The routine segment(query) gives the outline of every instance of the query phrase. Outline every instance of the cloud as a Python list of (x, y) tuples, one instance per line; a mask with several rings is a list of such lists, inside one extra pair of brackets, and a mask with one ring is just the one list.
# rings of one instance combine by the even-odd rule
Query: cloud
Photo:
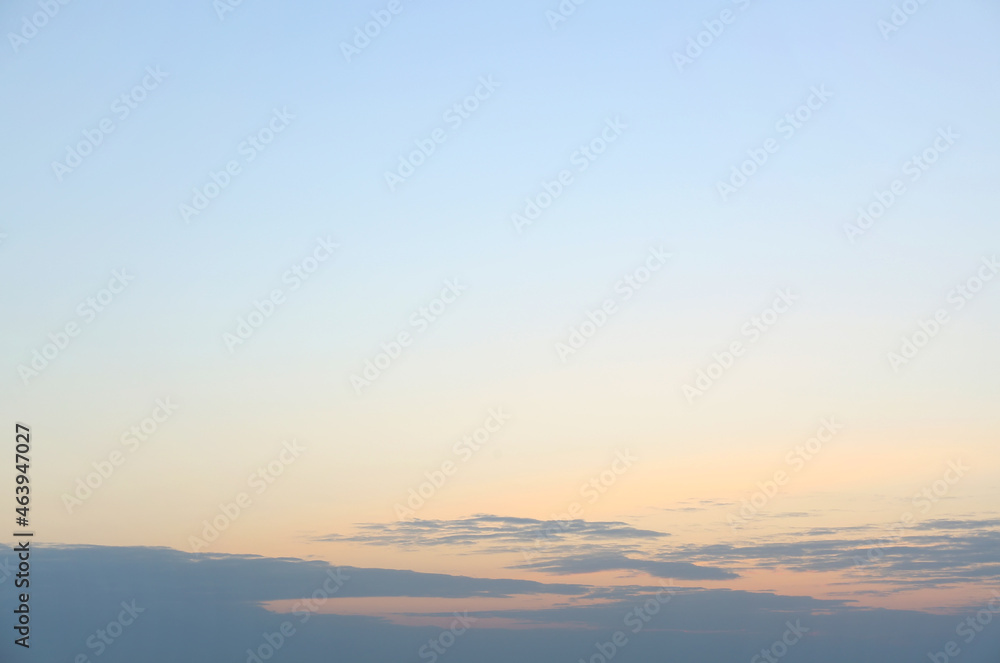
[[(1000, 578), (1000, 522), (996, 519), (941, 519), (912, 524), (901, 529), (872, 526), (842, 528), (838, 530), (813, 528), (773, 540), (742, 545), (722, 544), (679, 546), (663, 554), (670, 559), (719, 564), (736, 563), (759, 568), (783, 568), (799, 572), (822, 571), (845, 571), (859, 578), (900, 585), (933, 586), (975, 582), (990, 578)], [(849, 536), (821, 538), (838, 532)]]
[[(666, 651), (672, 663), (700, 663), (718, 660), (748, 660), (781, 636), (790, 620), (810, 630), (795, 648), (794, 659), (820, 663), (879, 663), (886, 660), (919, 660), (954, 638), (959, 616), (892, 610), (865, 610), (850, 606), (849, 602), (741, 591), (681, 589), (641, 586), (600, 588), (430, 574), (407, 570), (342, 568), (348, 577), (337, 596), (419, 596), (470, 597), (469, 615), (479, 620), (447, 653), (447, 663), (545, 663), (591, 657), (596, 642), (606, 642), (619, 630), (629, 639), (617, 661), (662, 660)], [(121, 601), (132, 601), (144, 611), (100, 656), (101, 663), (145, 663), (243, 661), (282, 628), (281, 660), (292, 663), (326, 660), (377, 663), (389, 660), (419, 660), (419, 649), (442, 634), (441, 627), (407, 626), (376, 617), (312, 613), (274, 612), (263, 607), (264, 602), (308, 597), (334, 567), (324, 562), (242, 555), (197, 555), (164, 548), (75, 546), (42, 546), (33, 550), (32, 595), (32, 661), (71, 661), (81, 654), (97, 657), (87, 643), (121, 612)], [(526, 591), (567, 597), (547, 607), (473, 610), (478, 596), (502, 596)], [(1000, 648), (1000, 630), (984, 630), (962, 653), (962, 663), (993, 663)], [(535, 625), (530, 630), (485, 626), (492, 616)], [(16, 659), (11, 637), (0, 640), (0, 660)], [(11, 615), (13, 592), (0, 591), (0, 609)], [(11, 548), (0, 546), (0, 559), (11, 559)]]
[(483, 546), (494, 552), (516, 551), (528, 544), (536, 545), (540, 543), (654, 540), (670, 534), (649, 530), (637, 529), (626, 523), (576, 520), (562, 521), (498, 516), (486, 514), (478, 514), (468, 518), (449, 520), (415, 520), (387, 523), (365, 523), (358, 525), (356, 533), (350, 536), (333, 534), (317, 537), (312, 540), (324, 542), (348, 542), (409, 548), (428, 546)]
[[(315, 539), (321, 541), (344, 541), (409, 549), (439, 546), (474, 548), (487, 553), (524, 553), (526, 562), (508, 568), (533, 570), (557, 576), (604, 571), (631, 571), (648, 573), (656, 577), (692, 580), (722, 580), (738, 577), (741, 568), (786, 569), (798, 572), (845, 572), (860, 580), (876, 580), (896, 585), (933, 586), (967, 583), (997, 576), (1000, 563), (1000, 518), (949, 518), (913, 523), (902, 530), (891, 530), (877, 524), (834, 528), (809, 528), (759, 541), (740, 544), (679, 545), (665, 550), (655, 550), (668, 533), (636, 528), (622, 521), (545, 520), (480, 514), (471, 517), (451, 520), (414, 520), (386, 524), (368, 523), (359, 525), (353, 536), (329, 535)], [(797, 518), (808, 514), (789, 511), (784, 518)]]
[(644, 572), (656, 577), (683, 580), (718, 580), (736, 578), (738, 574), (722, 569), (700, 566), (687, 562), (647, 560), (633, 559), (621, 554), (593, 554), (565, 557), (559, 557), (507, 567), (518, 569), (530, 569), (558, 575), (565, 575), (617, 570)]
[[(46, 568), (53, 567), (48, 581), (86, 587), (92, 578), (104, 578), (104, 590), (112, 589), (124, 595), (128, 593), (164, 597), (210, 594), (215, 601), (241, 602), (287, 599), (309, 596), (326, 579), (328, 571), (338, 570), (351, 579), (337, 594), (343, 597), (502, 597), (525, 594), (583, 595), (590, 591), (588, 586), (571, 584), (551, 584), (517, 579), (489, 579), (402, 570), (361, 568), (345, 566), (336, 568), (326, 562), (301, 560), (296, 558), (270, 558), (252, 555), (192, 554), (161, 547), (41, 546), (33, 554)], [(4, 547), (0, 545), (0, 554), (10, 558)]]

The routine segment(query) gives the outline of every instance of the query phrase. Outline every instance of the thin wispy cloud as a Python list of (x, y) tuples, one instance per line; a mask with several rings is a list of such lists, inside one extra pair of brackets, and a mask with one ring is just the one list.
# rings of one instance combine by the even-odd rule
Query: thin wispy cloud
[(685, 580), (719, 580), (737, 578), (738, 574), (727, 570), (697, 565), (686, 562), (635, 559), (619, 554), (587, 554), (567, 557), (555, 557), (540, 561), (515, 565), (508, 568), (534, 570), (557, 575), (583, 574), (604, 571), (629, 571), (645, 573), (659, 578)]
[[(902, 530), (892, 530), (872, 525), (847, 527), (841, 529), (817, 528), (770, 537), (767, 541), (726, 544), (682, 545), (664, 552), (665, 558), (716, 564), (733, 564), (748, 568), (784, 569), (800, 572), (841, 571), (857, 577), (893, 584), (941, 585), (981, 581), (988, 578), (1000, 578), (1000, 524), (997, 519), (940, 519), (914, 524)], [(836, 532), (843, 536), (828, 537)]]
[(479, 514), (471, 517), (451, 520), (414, 520), (386, 523), (363, 523), (356, 526), (356, 533), (348, 535), (332, 534), (313, 538), (316, 542), (349, 542), (373, 545), (409, 548), (429, 546), (478, 547), (495, 552), (517, 551), (542, 541), (546, 544), (611, 541), (654, 540), (669, 536), (668, 533), (636, 528), (621, 521), (546, 520)]

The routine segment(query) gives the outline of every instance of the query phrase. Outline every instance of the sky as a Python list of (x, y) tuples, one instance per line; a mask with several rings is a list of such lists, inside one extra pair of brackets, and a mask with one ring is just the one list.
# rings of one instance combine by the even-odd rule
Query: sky
[[(1000, 8), (988, 2), (689, 2), (512, 0), (504, 3), (191, 1), (101, 4), (15, 0), (0, 7), (2, 193), (0, 403), (7, 422), (32, 429), (31, 518), (38, 558), (36, 645), (30, 653), (4, 639), (4, 660), (175, 660), (253, 660), (250, 655), (334, 569), (356, 577), (313, 605), (276, 659), (310, 661), (332, 651), (345, 660), (579, 660), (749, 660), (801, 620), (813, 630), (784, 639), (787, 660), (995, 659), (1000, 643), (989, 602), (1000, 589), (997, 428), (1000, 231), (995, 218)], [(151, 610), (99, 654), (86, 640), (136, 598)], [(633, 634), (621, 616), (647, 604), (660, 615)], [(452, 630), (455, 612), (477, 619), (467, 635)], [(968, 643), (959, 623), (971, 614), (981, 628)], [(420, 648), (448, 632), (455, 648)], [(4, 602), (15, 578), (0, 561)], [(601, 651), (621, 627), (629, 642)], [(14, 496), (14, 467), (0, 483)]]

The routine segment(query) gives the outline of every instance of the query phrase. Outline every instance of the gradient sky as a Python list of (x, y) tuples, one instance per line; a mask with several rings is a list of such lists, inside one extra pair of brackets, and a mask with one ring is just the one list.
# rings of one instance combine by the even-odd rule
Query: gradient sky
[[(587, 2), (552, 28), (559, 2), (409, 3), (349, 62), (340, 47), (389, 3), (243, 2), (220, 17), (211, 2), (69, 3), (25, 41), (11, 40), (39, 5), (19, 0), (0, 7), (3, 158), (0, 262), (4, 324), (0, 397), (7, 420), (29, 424), (35, 435), (33, 515), (41, 544), (171, 548), (186, 553), (220, 507), (245, 491), (253, 502), (207, 549), (210, 553), (289, 557), (348, 566), (606, 588), (656, 585), (742, 591), (949, 615), (984, 603), (998, 582), (998, 330), (1000, 283), (988, 266), (1000, 253), (997, 208), (1000, 9), (970, 0), (923, 4), (897, 31), (883, 34), (893, 2)], [(532, 225), (519, 233), (511, 219), (566, 169), (574, 179)], [(233, 159), (242, 169), (205, 210), (185, 221), (180, 209)], [(350, 381), (403, 331), (413, 342), (359, 395)], [(384, 176), (439, 128), (446, 137), (406, 181), (391, 190)], [(276, 288), (285, 295), (271, 316), (231, 353), (225, 339)], [(727, 519), (781, 470), (789, 479), (743, 528), (733, 529)], [(68, 175), (52, 168), (106, 117), (115, 129)], [(736, 341), (745, 352), (693, 403), (683, 391)], [(723, 199), (717, 184), (766, 143), (778, 147), (739, 190)], [(942, 309), (948, 320), (906, 365), (894, 367), (889, 356)], [(557, 348), (610, 298), (615, 313), (565, 362)], [(65, 497), (116, 450), (124, 460), (91, 496), (68, 510)], [(902, 184), (887, 212), (853, 242), (844, 230), (898, 179)], [(726, 9), (733, 21), (680, 72), (674, 57)], [(450, 461), (456, 470), (401, 524), (395, 507)], [(538, 528), (569, 517), (591, 525), (548, 538), (530, 562), (521, 552)], [(22, 369), (70, 322), (80, 331), (36, 376)], [(272, 483), (247, 483), (293, 439), (304, 449)], [(832, 417), (843, 427), (804, 463), (786, 459)], [(122, 436), (155, 412), (158, 400), (177, 404), (146, 441), (125, 443)], [(454, 449), (499, 410), (510, 416), (475, 454)], [(318, 240), (339, 245), (298, 288), (287, 274), (314, 253)], [(290, 119), (250, 163), (245, 140), (271, 123), (276, 111)], [(819, 88), (831, 94), (794, 133), (779, 125)], [(433, 323), (412, 323), (452, 282), (465, 288)], [(581, 172), (579, 150), (600, 135), (610, 121), (621, 133)], [(85, 313), (117, 270), (134, 277), (103, 311)], [(446, 113), (480, 88), (483, 79), (496, 85), (459, 126)], [(748, 332), (781, 292), (797, 299), (761, 335)], [(620, 286), (658, 251), (670, 256), (639, 290)], [(915, 179), (912, 161), (944, 134), (946, 149)], [(385, 615), (386, 603), (367, 598), (332, 614)], [(145, 79), (149, 88), (124, 118), (116, 101)], [(885, 532), (909, 513), (913, 523), (890, 541)], [(619, 452), (637, 459), (615, 474)], [(580, 490), (604, 474), (601, 493)], [(265, 592), (253, 601), (294, 599)]]

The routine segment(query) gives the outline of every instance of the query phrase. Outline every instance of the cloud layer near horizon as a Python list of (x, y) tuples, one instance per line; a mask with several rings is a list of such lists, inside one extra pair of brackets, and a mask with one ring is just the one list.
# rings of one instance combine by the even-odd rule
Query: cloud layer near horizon
[[(420, 647), (441, 634), (441, 628), (401, 626), (376, 617), (312, 614), (305, 620), (293, 613), (275, 613), (262, 607), (262, 602), (309, 597), (335, 567), (324, 562), (242, 555), (192, 554), (164, 548), (73, 546), (49, 546), (36, 549), (32, 591), (36, 638), (32, 661), (74, 660), (77, 654), (95, 654), (85, 643), (120, 613), (122, 601), (132, 601), (144, 611), (99, 659), (104, 663), (142, 660), (146, 663), (248, 661), (247, 649), (256, 647), (288, 621), (295, 629), (280, 655), (287, 663), (307, 663), (336, 652), (339, 658), (364, 663), (389, 660), (415, 660)], [(674, 589), (671, 595), (660, 585), (606, 588), (497, 579), (483, 579), (406, 571), (341, 567), (346, 580), (336, 596), (361, 597), (426, 596), (475, 598), (530, 593), (564, 597), (558, 606), (540, 609), (468, 610), (470, 616), (481, 621), (495, 616), (535, 624), (536, 629), (472, 628), (448, 653), (448, 663), (498, 663), (509, 660), (538, 663), (590, 657), (595, 643), (607, 641), (615, 631), (623, 631), (630, 639), (619, 660), (625, 662), (657, 659), (669, 650), (675, 663), (693, 663), (708, 660), (746, 660), (782, 636), (788, 622), (798, 622), (810, 632), (795, 648), (795, 659), (819, 663), (917, 660), (954, 637), (954, 629), (964, 615), (932, 615), (918, 612), (860, 609), (842, 601), (727, 590)], [(1000, 642), (1000, 631), (985, 631), (963, 652), (963, 663), (990, 663)], [(9, 639), (0, 646), (5, 660), (13, 655)], [(10, 611), (10, 593), (4, 591), (3, 610)], [(9, 560), (11, 549), (0, 546), (0, 555)], [(634, 634), (628, 624), (643, 624)], [(5, 573), (2, 585), (13, 578)]]

